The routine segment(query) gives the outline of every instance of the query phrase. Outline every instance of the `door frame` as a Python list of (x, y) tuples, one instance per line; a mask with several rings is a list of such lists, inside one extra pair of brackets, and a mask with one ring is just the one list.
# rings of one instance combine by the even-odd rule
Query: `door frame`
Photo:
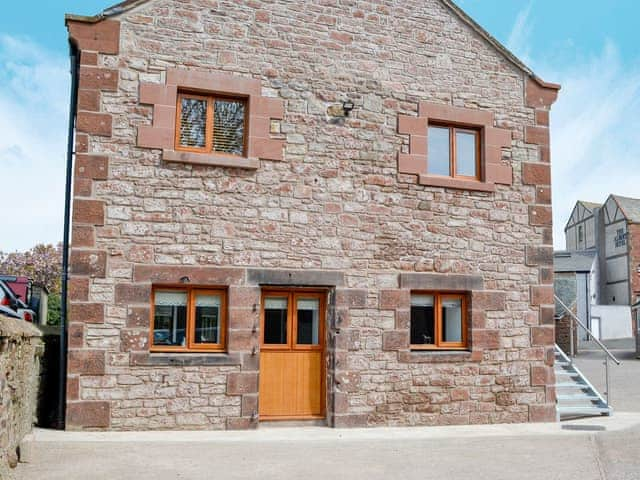
[[(261, 288), (260, 307), (260, 329), (259, 342), (260, 354), (265, 353), (308, 352), (321, 351), (320, 362), (320, 386), (321, 410), (319, 414), (313, 415), (290, 415), (260, 416), (260, 421), (311, 420), (325, 419), (327, 410), (326, 374), (327, 340), (327, 308), (329, 293), (329, 288), (293, 287), (265, 287)], [(319, 320), (318, 345), (307, 345), (297, 346), (295, 340), (297, 336), (297, 322), (295, 322), (295, 312), (297, 312), (296, 298), (306, 296), (304, 295), (316, 297), (320, 300)], [(276, 297), (287, 298), (287, 343), (278, 345), (264, 345), (264, 309), (266, 297)], [(264, 374), (260, 365), (260, 375)], [(260, 390), (257, 395), (260, 401)], [(260, 411), (260, 404), (257, 409)]]

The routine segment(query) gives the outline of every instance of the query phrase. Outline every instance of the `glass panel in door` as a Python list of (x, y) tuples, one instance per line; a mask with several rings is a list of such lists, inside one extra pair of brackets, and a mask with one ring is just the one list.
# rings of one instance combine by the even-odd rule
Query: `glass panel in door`
[(299, 345), (319, 345), (319, 334), (320, 300), (317, 298), (298, 298), (296, 306), (297, 312), (297, 336), (296, 343)]
[(288, 297), (266, 297), (264, 301), (264, 332), (263, 343), (266, 345), (287, 345), (287, 325), (288, 301)]

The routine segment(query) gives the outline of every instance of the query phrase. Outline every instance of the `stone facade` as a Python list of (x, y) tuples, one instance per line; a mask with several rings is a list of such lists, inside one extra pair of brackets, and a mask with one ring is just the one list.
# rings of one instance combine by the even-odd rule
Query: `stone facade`
[[(330, 426), (425, 425), (550, 421), (556, 419), (553, 368), (553, 297), (549, 133), (549, 111), (558, 89), (535, 78), (446, 0), (345, 2), (312, 0), (228, 2), (155, 0), (127, 3), (110, 18), (68, 19), (69, 34), (81, 52), (76, 140), (70, 290), (67, 428), (77, 429), (252, 428), (258, 426), (259, 316), (260, 290), (265, 285), (327, 286), (327, 421)], [(171, 155), (165, 135), (171, 133), (171, 95), (176, 87), (174, 72), (231, 76), (260, 85), (257, 95), (273, 105), (248, 126), (260, 132), (251, 158), (235, 167), (207, 162), (192, 163)], [(412, 155), (424, 140), (399, 126), (401, 117), (422, 117), (420, 106), (426, 102), (478, 114), (497, 135), (490, 145), (492, 182), (476, 182), (481, 188), (431, 183), (421, 175), (398, 170), (403, 155)], [(149, 354), (151, 285), (177, 282), (185, 276), (194, 284), (228, 288), (228, 342), (225, 354)], [(412, 352), (409, 347), (409, 296), (412, 289), (443, 288), (470, 294), (470, 347), (468, 352)], [(349, 117), (339, 113), (343, 100), (356, 104)]]
[(35, 421), (38, 391), (38, 384), (40, 369), (40, 358), (43, 352), (39, 331), (30, 324), (20, 320), (11, 319), (0, 315), (0, 479), (12, 478), (8, 468), (16, 466), (18, 458), (17, 451), (18, 446), (24, 436), (30, 432)]

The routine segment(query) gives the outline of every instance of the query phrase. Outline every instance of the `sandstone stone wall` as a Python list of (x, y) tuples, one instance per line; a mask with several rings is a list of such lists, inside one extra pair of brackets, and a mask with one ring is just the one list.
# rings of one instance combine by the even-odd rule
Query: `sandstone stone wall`
[[(571, 345), (570, 341), (571, 335), (571, 326), (572, 318), (565, 312), (560, 318), (556, 320), (555, 327), (555, 340), (558, 345), (567, 355), (571, 355)], [(573, 350), (574, 354), (577, 354), (579, 350), (578, 337), (578, 331), (580, 328), (574, 324), (573, 337)], [(574, 308), (574, 315), (575, 313), (575, 306)]]
[(42, 353), (42, 345), (40, 339), (40, 332), (32, 325), (21, 320), (16, 320), (0, 315), (0, 478), (10, 478), (9, 466), (14, 467), (17, 461), (17, 447), (23, 436), (30, 432), (35, 420), (37, 401), (40, 360)]
[[(554, 420), (553, 355), (553, 289), (548, 111), (556, 93), (530, 78), (438, 0), (340, 2), (319, 0), (214, 2), (155, 0), (99, 24), (69, 23), (71, 36), (82, 49), (71, 263), (67, 426), (71, 428), (246, 428), (256, 424), (259, 331), (254, 328), (261, 282), (251, 279), (251, 269), (281, 269), (292, 275), (313, 269), (319, 275), (340, 274), (326, 286), (333, 287), (328, 323), (327, 394), (329, 423), (336, 426), (454, 424)], [(168, 68), (221, 72), (261, 80), (262, 95), (284, 101), (284, 113), (270, 137), (284, 142), (283, 161), (261, 160), (257, 169), (215, 167), (163, 161), (161, 149), (138, 148), (138, 131), (160, 121), (152, 106), (140, 103), (141, 83), (165, 84)], [(416, 116), (421, 101), (493, 113), (494, 127), (511, 132), (510, 147), (500, 149), (498, 160), (513, 176), (489, 192), (420, 185), (416, 175), (398, 173), (398, 154), (410, 152), (409, 136), (398, 133), (398, 115)], [(229, 286), (229, 344), (226, 356), (148, 355), (149, 301), (153, 282), (175, 282), (187, 275), (194, 284)], [(399, 280), (403, 271), (447, 277), (472, 294), (471, 351), (445, 354), (414, 353), (408, 347), (408, 300), (411, 288)], [(337, 119), (330, 114), (347, 98), (356, 104), (351, 116)], [(460, 277), (480, 277), (472, 291)]]

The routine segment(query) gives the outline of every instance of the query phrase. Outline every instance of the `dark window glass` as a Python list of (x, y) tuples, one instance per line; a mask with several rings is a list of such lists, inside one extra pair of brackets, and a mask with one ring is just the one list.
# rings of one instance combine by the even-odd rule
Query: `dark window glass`
[(154, 330), (153, 339), (154, 345), (177, 346), (186, 346), (186, 340), (185, 334), (186, 330), (187, 306), (187, 293), (175, 291), (157, 291), (155, 294), (154, 319)]
[(297, 303), (297, 344), (302, 345), (319, 345), (319, 299), (310, 299), (298, 298)]
[(181, 104), (180, 127), (180, 145), (185, 147), (204, 148), (206, 145), (206, 129), (207, 101), (203, 99), (189, 98), (182, 98)]
[(195, 343), (220, 343), (220, 319), (221, 297), (218, 295), (202, 294), (196, 294), (195, 317)]
[(264, 344), (272, 344), (274, 345), (287, 344), (287, 298), (275, 297), (265, 298), (264, 315)]
[(477, 177), (476, 166), (477, 155), (476, 144), (476, 133), (462, 130), (456, 130), (456, 169), (458, 175), (474, 177)]
[(410, 340), (412, 345), (431, 345), (435, 344), (435, 324), (434, 297), (430, 295), (413, 295), (411, 309), (411, 336)]
[(621, 247), (626, 245), (626, 234), (624, 230), (625, 229), (617, 229), (615, 240), (615, 246), (616, 248)]
[(241, 101), (224, 100), (216, 99), (214, 106), (214, 132), (213, 136), (214, 146), (214, 151), (227, 153), (237, 155), (242, 155), (244, 150), (244, 132), (245, 104)]
[(428, 143), (427, 170), (429, 174), (448, 176), (451, 175), (450, 170), (450, 128), (445, 128), (432, 126), (428, 128)]

